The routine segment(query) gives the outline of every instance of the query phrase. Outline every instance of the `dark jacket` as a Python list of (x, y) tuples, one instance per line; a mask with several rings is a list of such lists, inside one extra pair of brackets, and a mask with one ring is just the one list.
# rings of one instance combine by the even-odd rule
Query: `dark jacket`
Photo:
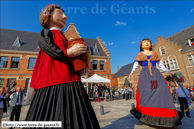
[[(10, 101), (10, 98), (8, 96), (6, 99), (2, 98), (0, 98), (0, 102), (3, 101), (4, 108), (3, 111), (7, 113), (7, 106), (6, 101)], [(3, 97), (5, 97), (6, 93), (4, 93)]]

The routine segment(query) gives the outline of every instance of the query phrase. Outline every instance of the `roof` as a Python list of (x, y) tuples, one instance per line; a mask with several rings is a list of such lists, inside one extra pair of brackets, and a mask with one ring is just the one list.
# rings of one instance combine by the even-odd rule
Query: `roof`
[[(91, 52), (93, 49), (93, 55), (100, 56), (107, 56), (100, 44), (97, 39), (83, 38), (85, 43), (91, 48)], [(97, 52), (94, 51), (95, 45), (97, 46), (98, 50)]]
[[(0, 49), (7, 50), (23, 51), (38, 52), (39, 52), (38, 41), (39, 33), (33, 32), (22, 31), (18, 30), (4, 29), (1, 28), (1, 30), (0, 37), (1, 35), (0, 42)], [(93, 55), (100, 56), (107, 56), (97, 39), (83, 38), (84, 40), (93, 51)], [(21, 42), (21, 46), (13, 46), (13, 45), (16, 40), (18, 36)], [(95, 44), (97, 46), (98, 50), (96, 53), (94, 50)]]
[(182, 52), (183, 52), (193, 49), (193, 47), (189, 46), (188, 39), (194, 37), (194, 25), (193, 25), (189, 27), (171, 36), (165, 39), (175, 42), (173, 43), (177, 43), (177, 44), (182, 46)]
[[(23, 31), (15, 30), (5, 29), (1, 29), (1, 35), (0, 33), (1, 38), (0, 43), (0, 48), (5, 50), (9, 50), (24, 51), (38, 52), (40, 50), (36, 48), (38, 47), (38, 41), (39, 33)], [(21, 42), (22, 40), (22, 42), (21, 46), (13, 46), (14, 43), (17, 38), (18, 36)]]
[(114, 78), (128, 75), (130, 74), (133, 67), (134, 62), (132, 63), (131, 63), (121, 67), (119, 71), (111, 78)]

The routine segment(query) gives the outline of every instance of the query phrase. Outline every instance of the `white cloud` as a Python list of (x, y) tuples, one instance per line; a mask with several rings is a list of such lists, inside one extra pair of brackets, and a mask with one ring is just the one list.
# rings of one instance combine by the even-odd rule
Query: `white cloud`
[(107, 43), (104, 41), (102, 41), (106, 47), (108, 45), (113, 45), (113, 42), (109, 42)]
[(105, 46), (107, 46), (107, 42), (106, 44), (105, 41), (101, 41), (103, 42)]
[(132, 41), (131, 43), (135, 43), (139, 42), (139, 36), (136, 41)]
[(194, 11), (194, 7), (193, 10), (192, 8), (190, 12), (193, 12)]
[(122, 26), (126, 26), (127, 24), (128, 23), (117, 21), (116, 22), (115, 26), (120, 26), (118, 25)]
[(112, 45), (113, 45), (113, 42), (107, 44)]

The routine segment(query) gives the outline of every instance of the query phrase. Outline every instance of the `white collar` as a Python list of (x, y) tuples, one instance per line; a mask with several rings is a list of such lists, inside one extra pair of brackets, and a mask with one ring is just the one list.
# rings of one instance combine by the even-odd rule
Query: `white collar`
[(61, 29), (57, 27), (52, 27), (48, 29), (53, 30), (60, 30), (61, 32)]
[(151, 55), (146, 55), (143, 51), (142, 53), (147, 56), (151, 56), (152, 55), (152, 51), (151, 50)]

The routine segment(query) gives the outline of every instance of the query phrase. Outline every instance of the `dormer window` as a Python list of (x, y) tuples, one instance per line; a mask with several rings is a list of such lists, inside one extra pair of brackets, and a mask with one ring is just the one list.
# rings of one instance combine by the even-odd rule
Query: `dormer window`
[(190, 39), (188, 39), (189, 46), (190, 46), (194, 45), (194, 38)]
[(159, 49), (160, 53), (160, 55), (165, 55), (166, 54), (165, 49), (164, 45), (163, 47), (162, 45)]
[(17, 36), (17, 37), (13, 45), (13, 46), (17, 46), (20, 47), (22, 43), (22, 42), (19, 38), (19, 36)]
[(97, 52), (98, 52), (98, 49), (96, 43), (95, 46), (94, 51)]

